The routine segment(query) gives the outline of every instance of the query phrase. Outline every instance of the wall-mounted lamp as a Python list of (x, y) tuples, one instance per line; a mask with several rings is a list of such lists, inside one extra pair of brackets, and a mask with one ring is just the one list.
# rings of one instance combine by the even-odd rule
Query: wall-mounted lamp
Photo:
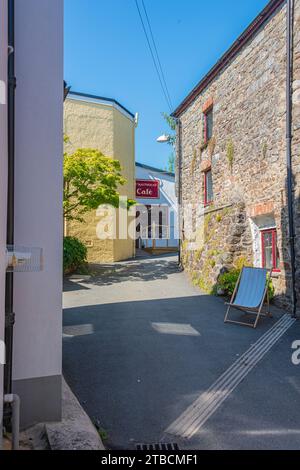
[(169, 143), (171, 139), (171, 136), (169, 135), (164, 134), (162, 135), (161, 136), (157, 138), (157, 142), (160, 143)]

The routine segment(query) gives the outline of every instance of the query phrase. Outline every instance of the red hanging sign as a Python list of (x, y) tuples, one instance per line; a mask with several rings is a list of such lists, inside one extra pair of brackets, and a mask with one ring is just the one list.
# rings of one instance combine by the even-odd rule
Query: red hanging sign
[(136, 198), (143, 199), (159, 199), (160, 197), (160, 182), (156, 180), (136, 180)]

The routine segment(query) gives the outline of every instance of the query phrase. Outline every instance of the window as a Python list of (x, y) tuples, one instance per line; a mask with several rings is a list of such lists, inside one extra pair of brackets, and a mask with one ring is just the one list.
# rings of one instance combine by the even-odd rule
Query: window
[(211, 169), (204, 173), (204, 204), (205, 206), (210, 205), (213, 201), (213, 188), (212, 173)]
[(136, 212), (136, 226), (137, 238), (146, 239), (169, 239), (169, 207), (166, 205), (146, 205), (144, 206), (138, 206)]
[(270, 229), (268, 230), (264, 230), (261, 232), (262, 258), (262, 267), (269, 269), (273, 269), (275, 271), (279, 271), (279, 254), (277, 246), (277, 234), (276, 229)]
[(212, 107), (204, 113), (204, 142), (206, 143), (210, 142), (209, 141), (213, 136), (213, 109)]

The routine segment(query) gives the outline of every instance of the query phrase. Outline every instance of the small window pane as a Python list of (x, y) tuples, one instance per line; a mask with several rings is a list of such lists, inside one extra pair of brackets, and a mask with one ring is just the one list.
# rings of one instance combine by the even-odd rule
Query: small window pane
[(263, 263), (263, 267), (270, 269), (279, 269), (279, 251), (277, 247), (277, 237), (276, 230), (269, 230), (271, 231), (262, 232), (262, 247)]
[(207, 141), (211, 139), (213, 136), (213, 111), (212, 109), (206, 113), (206, 139)]
[(212, 173), (211, 171), (207, 171), (205, 175), (206, 181), (206, 193), (205, 202), (208, 203), (212, 202), (213, 200), (213, 188)]
[(265, 232), (267, 233), (263, 233), (263, 240), (264, 260), (264, 267), (268, 269), (272, 269), (273, 267), (272, 247), (272, 232)]

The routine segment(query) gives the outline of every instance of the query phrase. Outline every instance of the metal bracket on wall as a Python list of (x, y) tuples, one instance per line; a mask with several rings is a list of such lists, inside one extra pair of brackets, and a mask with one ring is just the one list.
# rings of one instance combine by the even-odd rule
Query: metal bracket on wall
[(15, 89), (17, 86), (17, 81), (16, 77), (9, 77), (8, 80), (8, 85), (9, 87), (13, 87)]
[(43, 252), (42, 248), (28, 247), (19, 246), (15, 245), (8, 245), (6, 250), (7, 262), (7, 272), (39, 272), (43, 270)]
[(15, 313), (11, 312), (6, 312), (5, 315), (5, 328), (13, 326), (15, 323)]

